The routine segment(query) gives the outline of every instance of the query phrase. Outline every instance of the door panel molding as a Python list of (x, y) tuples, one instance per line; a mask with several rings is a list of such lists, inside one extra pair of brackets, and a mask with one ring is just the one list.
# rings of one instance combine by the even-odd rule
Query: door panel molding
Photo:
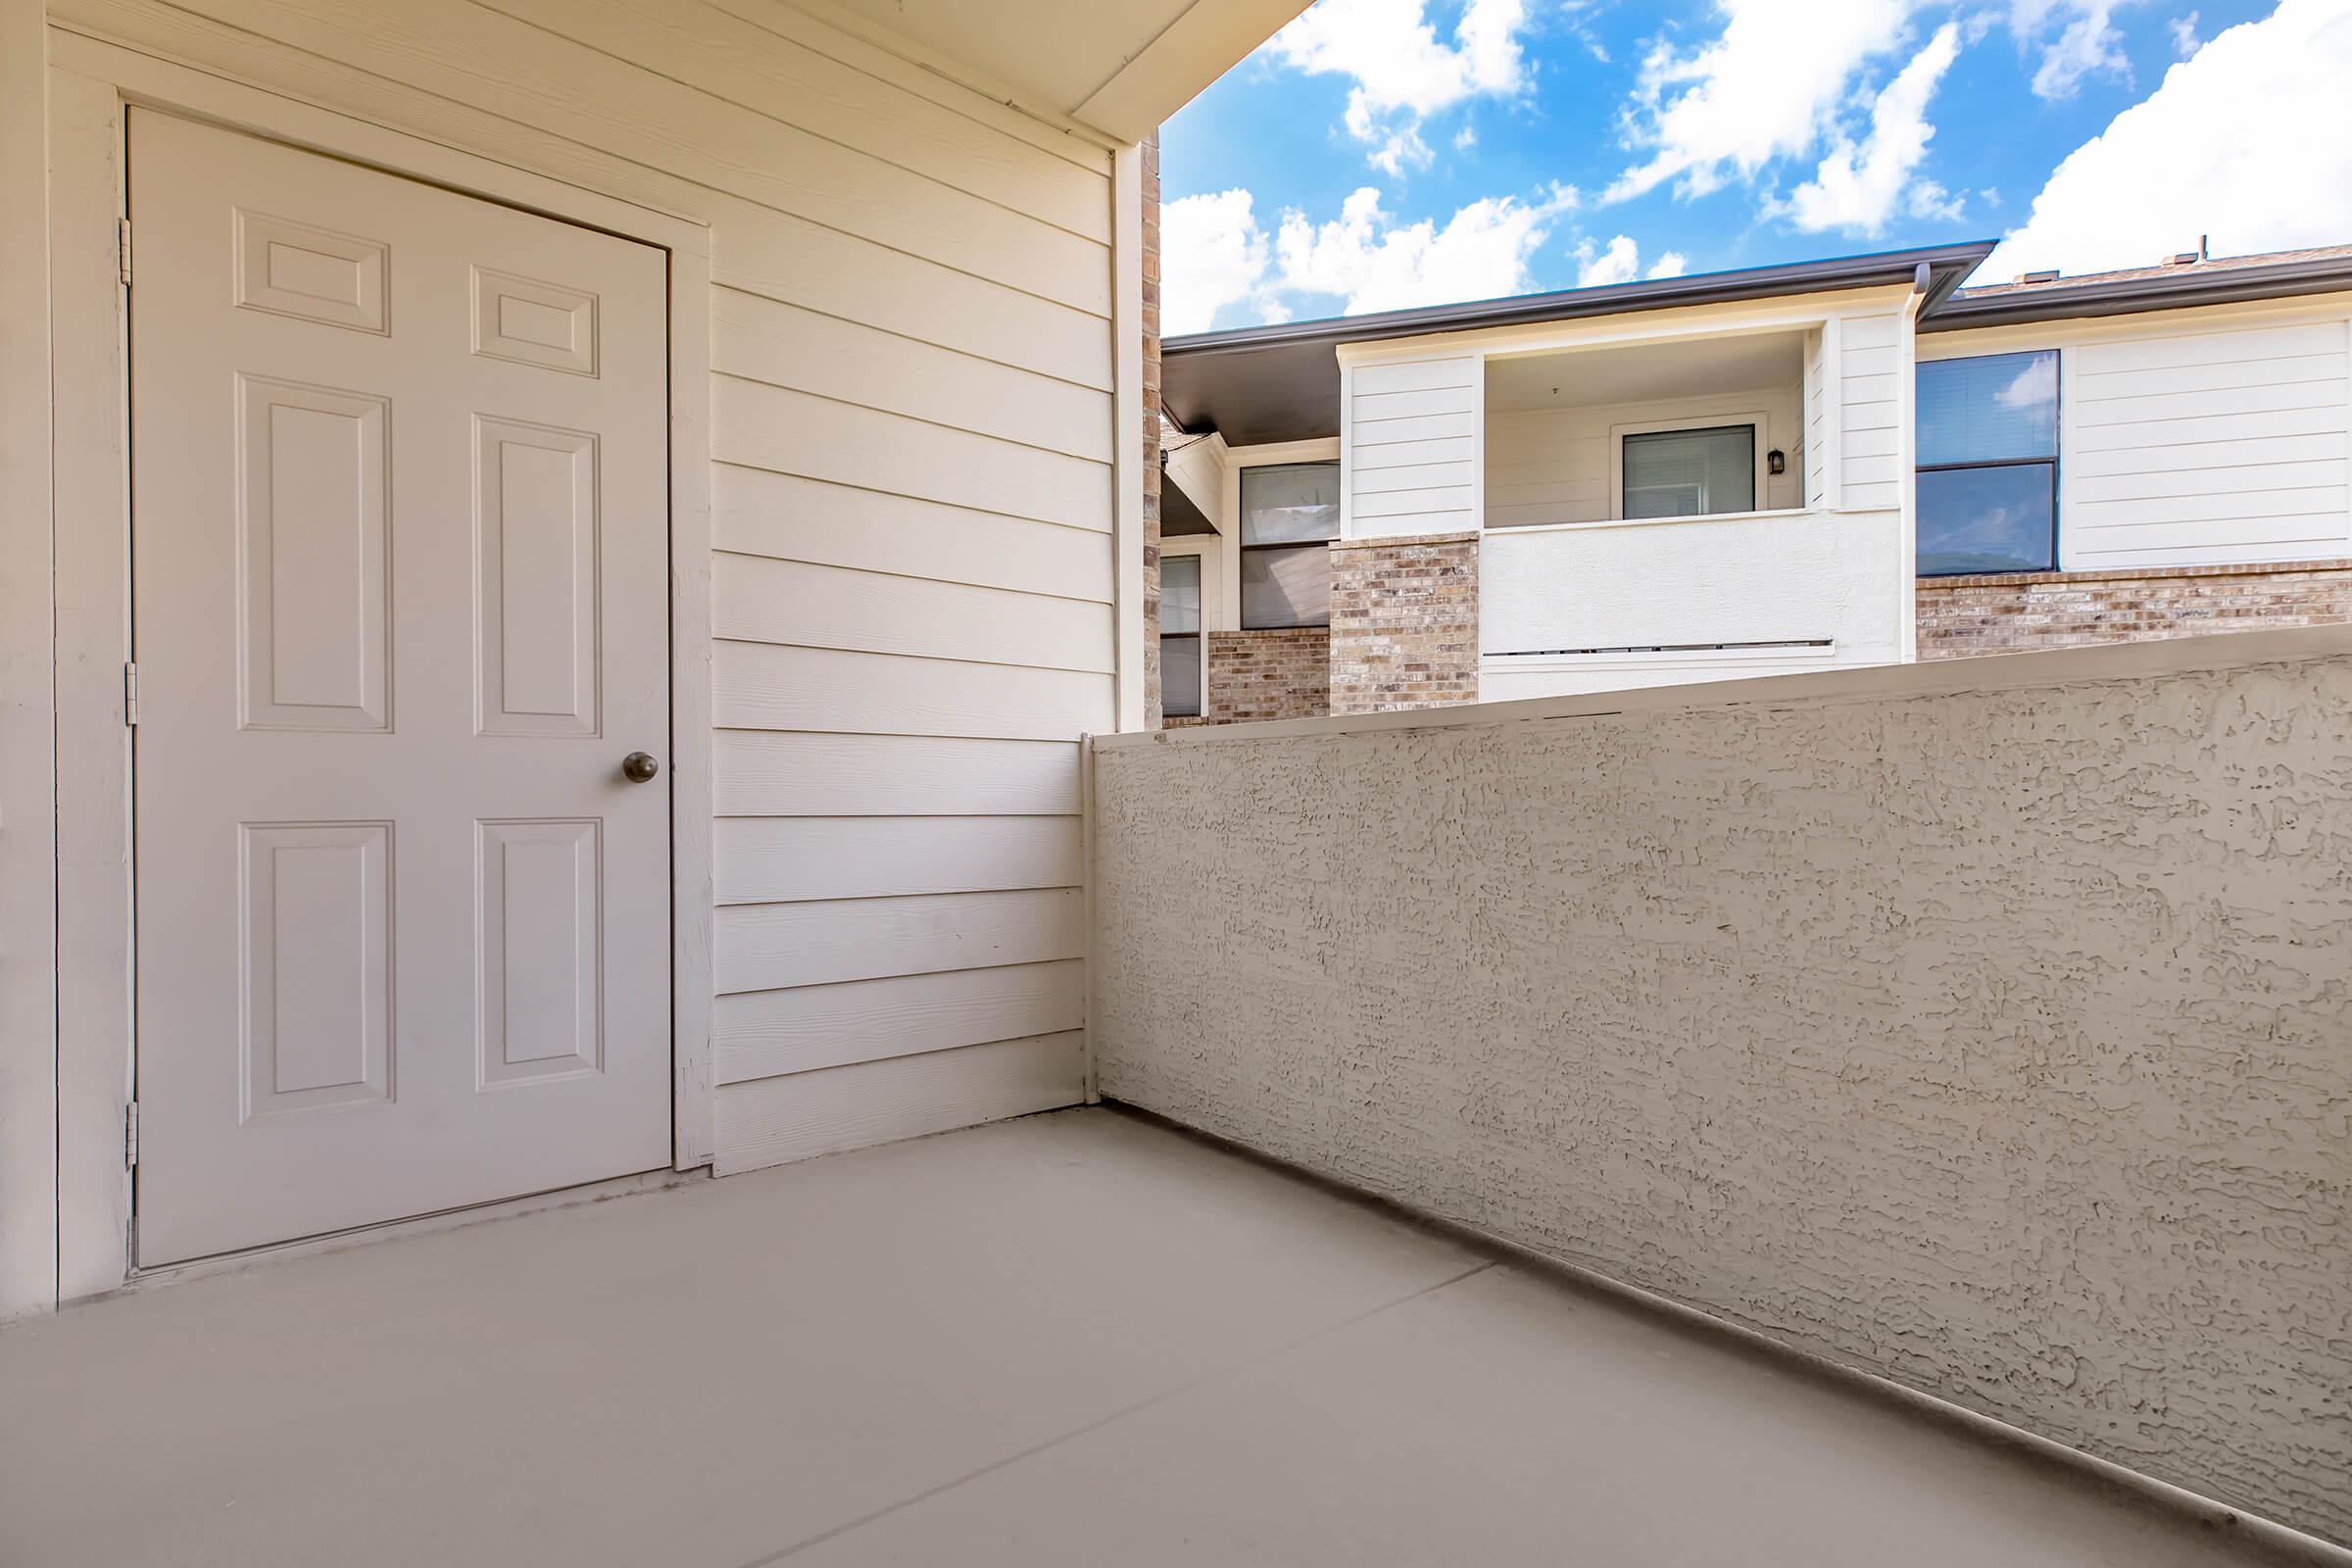
[[(405, 132), (53, 24), (49, 31), (49, 219), (56, 419), (77, 439), (57, 443), (52, 514), (56, 561), (59, 918), (58, 1299), (79, 1299), (125, 1284), (130, 1195), (122, 1133), (133, 1064), (129, 730), (124, 725), (122, 663), (129, 658), (125, 302), (116, 275), (117, 223), (123, 211), (125, 109), (135, 104), (229, 127), (644, 242), (666, 251), (670, 595), (671, 966), (674, 1167), (707, 1166), (712, 1150), (710, 1062), (710, 475), (709, 416), (710, 234), (687, 186), (665, 196), (666, 212), (464, 149), (469, 122), (420, 100)], [(641, 189), (642, 175), (616, 159), (591, 153), (596, 183), (613, 191)], [(252, 76), (264, 74), (267, 47), (255, 41)]]
[(244, 728), (381, 732), (391, 730), (390, 400), (385, 397), (236, 371), (236, 495), (240, 719)]

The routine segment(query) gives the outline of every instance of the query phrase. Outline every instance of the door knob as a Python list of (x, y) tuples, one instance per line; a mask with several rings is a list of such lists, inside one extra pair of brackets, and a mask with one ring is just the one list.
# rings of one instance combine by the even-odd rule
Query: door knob
[(660, 771), (660, 763), (655, 757), (645, 751), (637, 751), (629, 754), (621, 762), (621, 771), (625, 778), (634, 783), (643, 783), (654, 779)]

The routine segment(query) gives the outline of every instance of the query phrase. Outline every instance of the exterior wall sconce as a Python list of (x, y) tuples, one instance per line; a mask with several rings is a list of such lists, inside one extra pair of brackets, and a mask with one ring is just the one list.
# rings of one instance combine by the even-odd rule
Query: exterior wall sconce
[(1767, 454), (1768, 473), (1775, 475), (1784, 474), (1787, 470), (1787, 460), (1785, 452), (1779, 449), (1772, 449)]

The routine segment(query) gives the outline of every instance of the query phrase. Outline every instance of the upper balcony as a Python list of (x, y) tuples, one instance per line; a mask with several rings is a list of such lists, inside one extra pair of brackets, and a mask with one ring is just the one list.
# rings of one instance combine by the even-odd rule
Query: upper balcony
[[(1892, 316), (1820, 325), (1487, 357), (1484, 372), (1481, 605), (1482, 695), (1493, 700), (1901, 660), (1906, 573), (1903, 489), (1894, 470), (1898, 402), (1891, 372), (1904, 323)], [(1397, 467), (1357, 427), (1355, 508), (1377, 510)]]
[[(1909, 430), (1916, 319), (1984, 251), (1953, 247), (1223, 334), (1169, 347), (1168, 409), (1190, 431), (1169, 468), (1175, 490), (1200, 502), (1200, 542), (1171, 546), (1170, 557), (1199, 556), (1200, 631), (1249, 633), (1322, 621), (1326, 576), (1315, 544), (1331, 541), (1332, 710), (1573, 693), (1755, 673), (1904, 662), (1914, 646), (1914, 511)], [(1329, 484), (1285, 481), (1322, 510), (1273, 516), (1249, 494), (1264, 466), (1327, 467)], [(1395, 542), (1419, 541), (1439, 554), (1396, 566), (1379, 553)], [(1262, 705), (1226, 705), (1229, 716), (1268, 716)], [(1177, 568), (1190, 595), (1195, 566)]]

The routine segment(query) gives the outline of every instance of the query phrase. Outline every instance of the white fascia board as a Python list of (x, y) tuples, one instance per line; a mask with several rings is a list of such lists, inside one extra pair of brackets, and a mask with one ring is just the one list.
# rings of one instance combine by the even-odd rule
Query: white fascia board
[(1881, 287), (1648, 311), (1632, 311), (1547, 322), (1514, 324), (1335, 345), (1341, 365), (1454, 359), (1477, 353), (1491, 359), (1645, 342), (1730, 337), (1807, 328), (1839, 317), (1886, 314), (1899, 309), (1911, 293), (1905, 286)]

